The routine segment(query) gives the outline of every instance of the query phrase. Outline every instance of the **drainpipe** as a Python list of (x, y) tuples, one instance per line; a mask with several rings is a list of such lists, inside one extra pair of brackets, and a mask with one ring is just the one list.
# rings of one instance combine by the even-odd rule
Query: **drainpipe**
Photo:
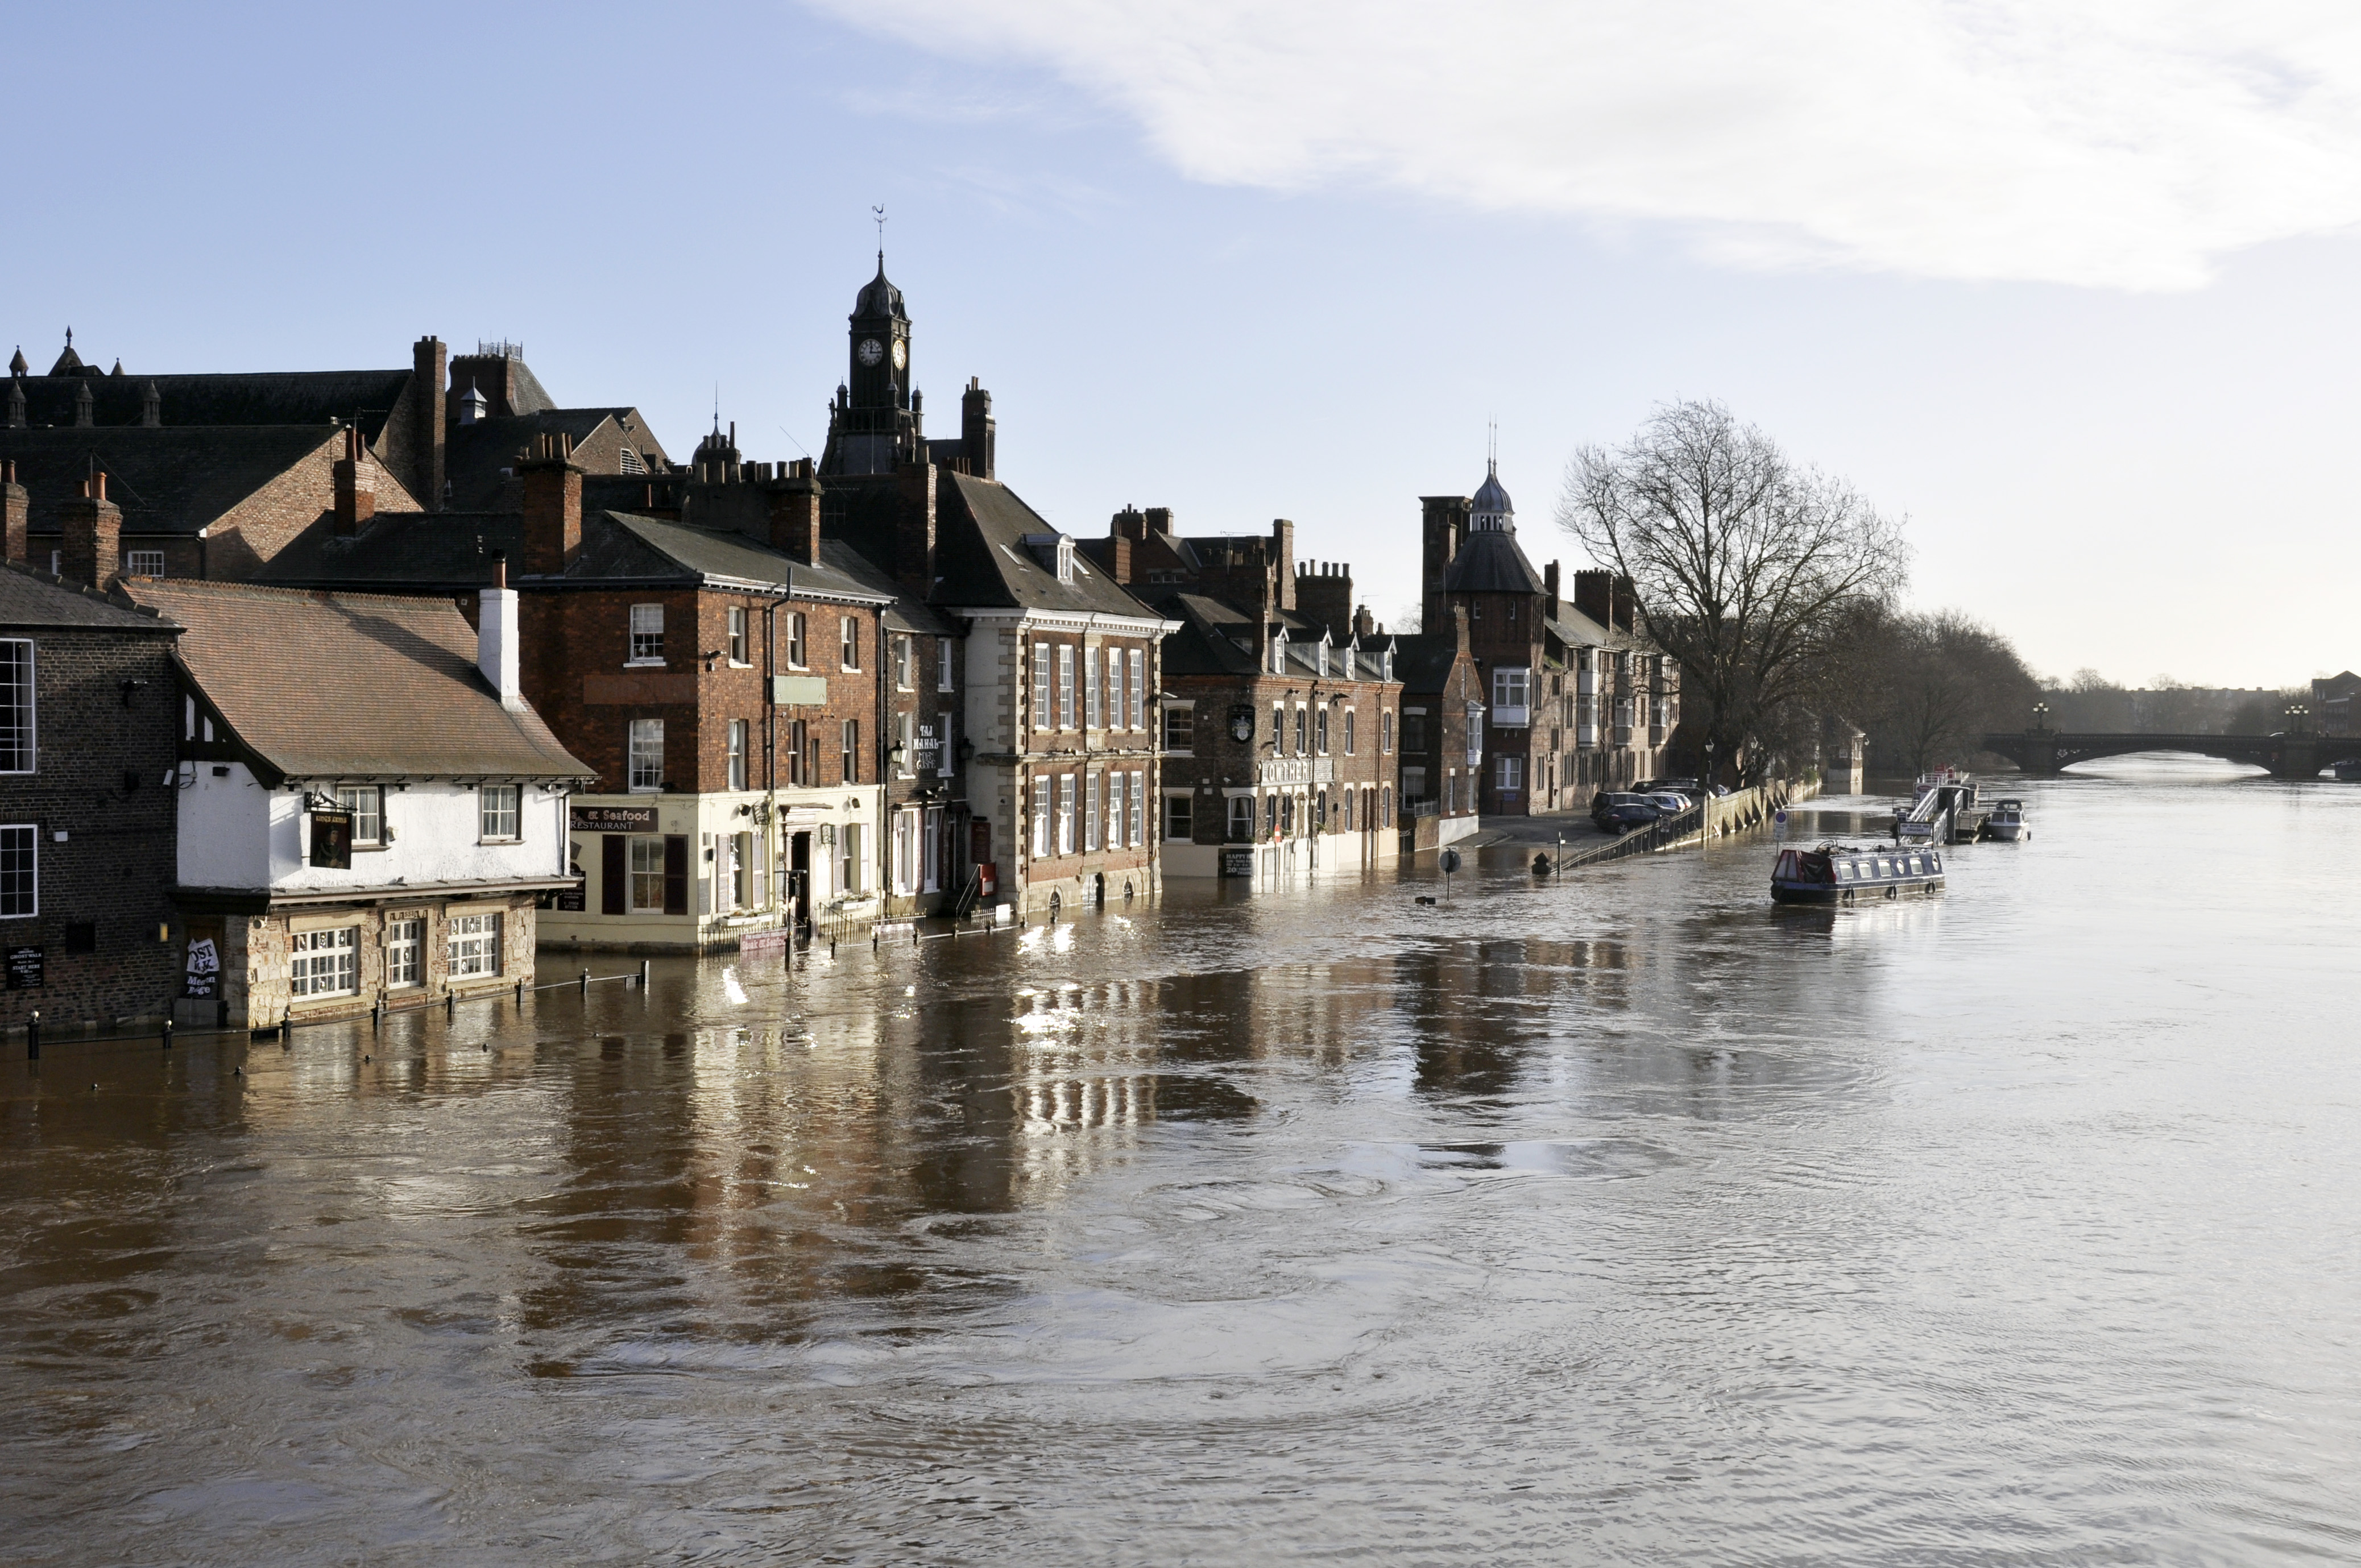
[(780, 907), (779, 871), (781, 828), (776, 783), (777, 705), (774, 699), (776, 663), (775, 637), (778, 599), (774, 597), (766, 599), (763, 674), (764, 754), (764, 787), (768, 815), (764, 841), (766, 896), (766, 913), (775, 913)]

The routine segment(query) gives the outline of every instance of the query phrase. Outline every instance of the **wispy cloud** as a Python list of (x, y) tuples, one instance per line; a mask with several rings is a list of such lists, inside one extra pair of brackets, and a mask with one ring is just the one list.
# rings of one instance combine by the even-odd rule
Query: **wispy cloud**
[(1681, 225), (1714, 258), (1752, 266), (1834, 265), (1947, 279), (2045, 280), (2137, 291), (2195, 287), (2228, 251), (2361, 222), (2361, 7), (2299, 0), (1581, 0), (1572, 4), (1420, 0), (810, 0), (848, 23), (951, 56), (1030, 64), (1135, 119), (1159, 155), (1196, 180), (1285, 191), (1348, 184), (1397, 188), (1481, 213), (1526, 213)]

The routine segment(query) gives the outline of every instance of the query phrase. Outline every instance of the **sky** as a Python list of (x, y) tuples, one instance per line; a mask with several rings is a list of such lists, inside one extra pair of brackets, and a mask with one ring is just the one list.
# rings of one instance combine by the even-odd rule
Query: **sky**
[(887, 267), (914, 315), (914, 365), (941, 435), (972, 375), (994, 393), (1001, 477), (1060, 529), (1094, 536), (1124, 505), (1173, 507), (1185, 532), (1257, 532), (1292, 518), (1300, 559), (1349, 563), (1372, 613), (1398, 623), (1416, 603), (1418, 496), (1474, 490), (1492, 424), (1528, 555), (1584, 564), (1552, 516), (1569, 455), (1625, 440), (1664, 401), (1711, 397), (1907, 521), (1909, 603), (1965, 610), (2007, 634), (2039, 673), (2275, 686), (2361, 663), (2351, 433), (2361, 415), (2361, 15), (2345, 5), (2101, 0), (1581, 0), (1565, 5), (1087, 0), (779, 0), (770, 5), (9, 7), (10, 168), (0, 261), (0, 333), (45, 370), (70, 323), (83, 356), (138, 373), (403, 366), (414, 337), (515, 340), (561, 404), (635, 404), (680, 459), (719, 411), (752, 460), (817, 450), (884, 207)]

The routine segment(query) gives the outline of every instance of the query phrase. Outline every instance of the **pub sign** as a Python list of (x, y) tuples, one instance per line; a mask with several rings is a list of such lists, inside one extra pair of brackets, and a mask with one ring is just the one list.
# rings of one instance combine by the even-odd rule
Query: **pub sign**
[(314, 868), (351, 869), (353, 815), (349, 810), (338, 808), (316, 808), (312, 813), (312, 837), (310, 862)]

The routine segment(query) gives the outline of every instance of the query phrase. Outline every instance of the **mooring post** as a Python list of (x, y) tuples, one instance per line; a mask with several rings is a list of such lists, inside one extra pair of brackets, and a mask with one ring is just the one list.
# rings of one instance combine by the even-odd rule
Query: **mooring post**
[(651, 977), (651, 964), (649, 959), (643, 958), (638, 980), (639, 986), (643, 992), (648, 989)]
[(586, 968), (580, 971), (580, 992), (587, 999), (590, 979), (589, 970)]
[(27, 1025), (27, 1060), (40, 1060), (39, 1032), (40, 1012), (37, 1009), (30, 1013)]
[(174, 1023), (170, 1017), (167, 1016), (162, 1025), (161, 1036), (161, 1049), (165, 1052), (169, 1052), (172, 1049)]

